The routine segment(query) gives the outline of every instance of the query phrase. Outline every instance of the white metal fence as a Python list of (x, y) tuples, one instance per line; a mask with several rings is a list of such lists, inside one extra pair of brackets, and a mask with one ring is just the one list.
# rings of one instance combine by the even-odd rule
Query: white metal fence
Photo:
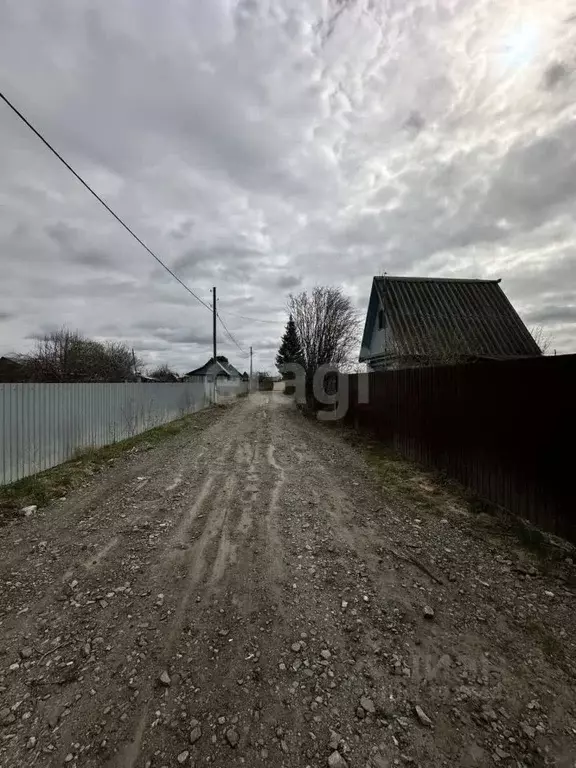
[[(0, 485), (10, 483), (54, 466), (72, 458), (77, 451), (91, 447), (100, 447), (135, 435), (206, 407), (214, 401), (213, 384), (198, 382), (186, 383), (86, 383), (82, 384), (64, 383), (58, 384), (40, 383), (0, 384)], [(241, 382), (217, 387), (226, 399), (246, 391), (248, 387)]]

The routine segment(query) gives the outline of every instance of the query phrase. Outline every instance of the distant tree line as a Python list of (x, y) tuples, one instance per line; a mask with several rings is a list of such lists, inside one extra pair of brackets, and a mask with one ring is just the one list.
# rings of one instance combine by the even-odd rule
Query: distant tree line
[(7, 381), (59, 383), (60, 382), (123, 382), (138, 381), (144, 378), (165, 382), (180, 381), (179, 376), (166, 364), (159, 366), (144, 377), (143, 373), (144, 361), (125, 343), (116, 341), (99, 341), (88, 338), (78, 331), (63, 328), (47, 333), (38, 339), (30, 352), (11, 355), (7, 358), (2, 358), (4, 365), (0, 367), (0, 380)]
[(157, 381), (168, 383), (179, 381), (181, 377), (167, 364), (163, 364), (153, 369), (149, 373), (149, 377)]

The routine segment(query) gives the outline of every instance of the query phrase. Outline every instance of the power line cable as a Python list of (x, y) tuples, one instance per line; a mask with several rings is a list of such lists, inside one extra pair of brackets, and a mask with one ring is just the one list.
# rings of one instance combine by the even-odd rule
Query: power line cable
[(256, 318), (245, 316), (227, 309), (226, 311), (228, 315), (233, 315), (249, 321), (278, 325), (278, 323), (282, 322), (281, 320), (275, 321), (267, 320)]
[(217, 317), (223, 327), (225, 332), (231, 340), (238, 348), (242, 352), (245, 358), (250, 356), (248, 354), (236, 340), (227, 327), (224, 321), (217, 311)]
[(133, 231), (88, 184), (25, 117), (9, 100), (1, 91), (0, 97), (7, 105), (27, 126), (78, 180), (101, 204), (157, 262), (189, 293), (208, 310), (212, 311), (211, 307), (198, 296), (165, 264)]
[(249, 355), (238, 342), (228, 329), (222, 318), (217, 314), (218, 319), (222, 325), (224, 329), (224, 331), (228, 337), (232, 342), (242, 353), (243, 357), (247, 358)]

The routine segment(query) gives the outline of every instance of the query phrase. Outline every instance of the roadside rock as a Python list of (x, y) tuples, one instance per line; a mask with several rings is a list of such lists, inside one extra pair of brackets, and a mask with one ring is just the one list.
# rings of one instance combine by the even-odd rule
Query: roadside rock
[(415, 710), (417, 716), (420, 722), (424, 725), (428, 727), (432, 727), (433, 723), (431, 719), (427, 716), (423, 709), (418, 705), (416, 705)]
[(328, 758), (328, 764), (329, 768), (347, 768), (347, 764), (343, 757), (342, 757), (338, 751), (334, 751)]
[(61, 705), (58, 705), (48, 713), (47, 717), (47, 721), (51, 729), (53, 729), (57, 726), (61, 716), (65, 708)]
[(390, 768), (390, 761), (386, 758), (379, 752), (377, 752), (370, 756), (367, 765), (366, 763), (366, 768)]
[(435, 613), (432, 607), (428, 605), (426, 605), (423, 610), (423, 614), (425, 619), (431, 620), (435, 618)]
[(7, 725), (15, 722), (15, 717), (9, 708), (6, 707), (0, 710), (0, 725)]
[(166, 670), (164, 670), (159, 677), (158, 680), (161, 685), (165, 687), (169, 687), (171, 684), (171, 679), (169, 675)]
[(369, 697), (363, 696), (360, 700), (360, 705), (364, 711), (370, 714), (375, 714), (375, 706), (373, 702)]
[(238, 744), (239, 740), (239, 736), (237, 731), (233, 728), (229, 728), (226, 732), (226, 738), (229, 744), (232, 748), (236, 748)]
[(341, 737), (339, 733), (333, 730), (331, 730), (329, 745), (329, 748), (334, 751), (337, 751), (339, 744), (341, 740)]
[(190, 744), (194, 744), (201, 738), (202, 732), (200, 724), (197, 720), (192, 720), (191, 725), (191, 729), (189, 737)]

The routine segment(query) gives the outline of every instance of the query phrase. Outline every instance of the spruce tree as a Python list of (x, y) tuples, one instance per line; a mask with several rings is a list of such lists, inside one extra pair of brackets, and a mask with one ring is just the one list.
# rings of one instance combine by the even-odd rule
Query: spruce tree
[(276, 366), (282, 373), (282, 366), (291, 363), (304, 364), (304, 358), (293, 318), (290, 315), (276, 358)]

